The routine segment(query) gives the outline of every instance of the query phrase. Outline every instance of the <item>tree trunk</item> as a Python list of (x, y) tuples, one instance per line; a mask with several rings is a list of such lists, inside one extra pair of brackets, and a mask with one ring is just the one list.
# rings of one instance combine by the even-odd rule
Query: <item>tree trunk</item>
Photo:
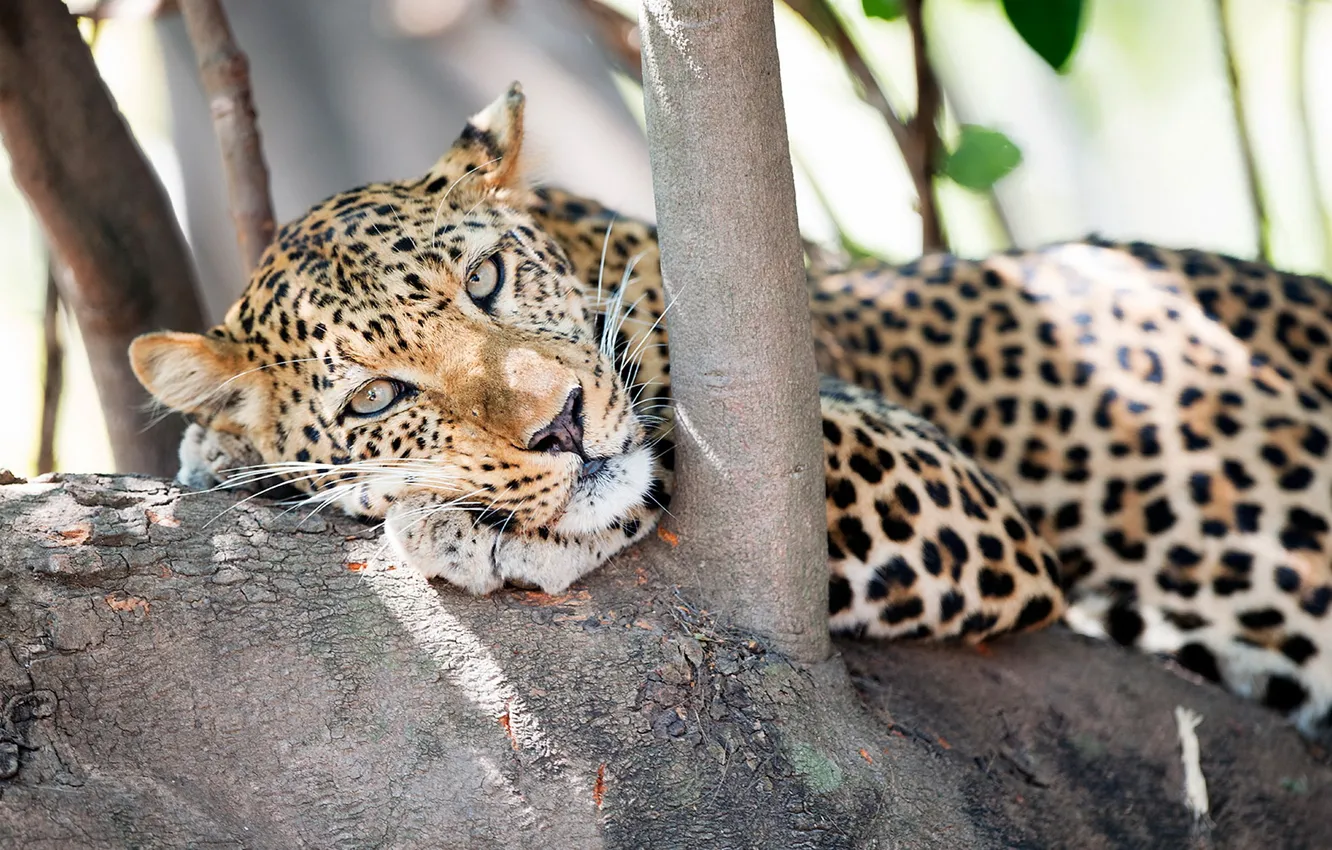
[(7, 0), (0, 4), (0, 130), (10, 157), (13, 176), (41, 223), (54, 251), (72, 272), (57, 282), (74, 281), (60, 293), (78, 321), (96, 382), (117, 469), (172, 475), (183, 425), (178, 417), (158, 418), (128, 364), (128, 343), (140, 333), (160, 329), (199, 330), (203, 324), (187, 249), (164, 192), (115, 107), (66, 6), (59, 0)]
[[(988, 656), (961, 648), (843, 643), (841, 648), (877, 722), (865, 722), (838, 664), (804, 669), (699, 609), (656, 577), (662, 566), (648, 553), (629, 553), (557, 599), (508, 589), (482, 601), (389, 567), (375, 530), (344, 518), (313, 517), (221, 493), (184, 495), (165, 482), (134, 477), (66, 476), (62, 482), (0, 485), (0, 847), (218, 847), (791, 848), (1189, 847), (1332, 847), (1332, 775), (1271, 712), (1176, 677), (1142, 656), (1054, 631), (997, 643)], [(1171, 713), (1181, 703), (1205, 715), (1198, 732), (1215, 827), (1198, 833), (1182, 801), (1182, 774)]]
[(646, 0), (641, 7), (645, 104), (669, 326), (678, 469), (671, 514), (664, 524), (680, 538), (679, 559), (692, 572), (677, 577), (744, 626), (771, 636), (786, 653), (805, 662), (827, 657), (827, 554), (817, 382), (779, 72), (772, 3), (767, 0)]

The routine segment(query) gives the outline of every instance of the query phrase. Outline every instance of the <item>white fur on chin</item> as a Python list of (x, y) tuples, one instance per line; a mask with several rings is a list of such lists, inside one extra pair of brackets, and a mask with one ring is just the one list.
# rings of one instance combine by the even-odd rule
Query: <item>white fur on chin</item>
[(579, 484), (565, 512), (553, 527), (560, 534), (585, 535), (603, 531), (627, 514), (629, 510), (640, 505), (652, 483), (652, 458), (648, 449), (642, 447), (609, 459), (605, 467), (593, 479)]

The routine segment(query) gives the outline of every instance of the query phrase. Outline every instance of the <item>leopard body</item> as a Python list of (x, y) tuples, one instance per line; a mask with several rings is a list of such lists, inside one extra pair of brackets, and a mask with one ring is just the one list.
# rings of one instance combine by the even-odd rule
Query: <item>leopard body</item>
[[(1329, 528), (1332, 470), (1324, 421), (1332, 396), (1332, 290), (1326, 282), (1215, 254), (1089, 241), (968, 261), (937, 254), (899, 268), (878, 264), (810, 279), (813, 332), (821, 369), (831, 625), (835, 630), (876, 636), (981, 639), (1065, 620), (1075, 629), (1154, 652), (1288, 714), (1307, 735), (1327, 735), (1332, 694)], [(472, 121), (450, 151), (422, 178), (341, 192), (282, 229), (240, 301), (208, 335), (156, 333), (134, 343), (135, 371), (161, 402), (194, 418), (182, 449), (182, 478), (194, 484), (275, 476), (314, 502), (385, 520), (397, 555), (426, 574), (482, 594), (513, 580), (557, 592), (650, 531), (670, 498), (670, 369), (655, 229), (568, 192), (528, 186), (519, 175), (522, 99), (516, 87)]]

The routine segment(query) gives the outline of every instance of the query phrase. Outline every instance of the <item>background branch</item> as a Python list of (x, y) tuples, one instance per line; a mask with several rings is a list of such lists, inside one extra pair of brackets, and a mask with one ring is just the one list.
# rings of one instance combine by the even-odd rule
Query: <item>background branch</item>
[(199, 330), (203, 323), (189, 256), (167, 197), (112, 101), (72, 16), (61, 0), (8, 0), (0, 5), (0, 132), (10, 156), (13, 177), (43, 227), (53, 251), (68, 265), (71, 274), (57, 277), (63, 300), (78, 321), (96, 383), (117, 469), (163, 475), (174, 475), (181, 424), (178, 418), (155, 420), (149, 398), (130, 370), (126, 349), (135, 335), (163, 328)]
[(1227, 75), (1235, 117), (1237, 137), (1244, 169), (1246, 186), (1258, 228), (1258, 256), (1265, 262), (1272, 262), (1270, 223), (1266, 210), (1260, 177), (1247, 123), (1237, 58), (1229, 36), (1228, 19), (1228, 0), (1216, 0), (1217, 25), (1223, 49)]
[(916, 186), (922, 223), (922, 240), (924, 252), (946, 249), (946, 242), (934, 192), (934, 181), (940, 144), (938, 132), (938, 119), (941, 102), (940, 86), (929, 61), (926, 36), (922, 12), (923, 0), (902, 0), (912, 33), (917, 97), (916, 113), (908, 124), (909, 136), (914, 147), (914, 164), (911, 175)]
[(927, 56), (920, 0), (904, 3), (912, 32), (917, 86), (917, 114), (908, 121), (898, 115), (872, 70), (836, 12), (825, 0), (786, 0), (786, 5), (803, 18), (837, 53), (858, 87), (858, 93), (864, 102), (878, 112), (896, 142), (905, 162), (917, 193), (922, 226), (922, 246), (924, 253), (946, 248), (941, 219), (934, 195), (933, 180), (937, 167), (938, 138), (937, 119), (941, 98), (939, 84)]
[(1310, 31), (1309, 20), (1310, 2), (1300, 2), (1296, 8), (1295, 50), (1292, 59), (1296, 75), (1296, 103), (1306, 164), (1312, 187), (1313, 200), (1317, 211), (1323, 248), (1323, 268), (1332, 273), (1332, 209), (1322, 189), (1324, 184), (1322, 179), (1318, 143), (1310, 110), (1308, 80), (1310, 75), (1307, 60)]
[(582, 9), (594, 36), (609, 59), (619, 71), (642, 83), (641, 42), (637, 22), (598, 0), (578, 0), (578, 4)]
[(268, 174), (264, 160), (250, 85), (248, 61), (234, 39), (224, 11), (217, 0), (180, 0), (180, 6), (196, 56), (203, 84), (209, 100), (227, 177), (231, 209), (246, 273), (251, 272), (274, 237), (275, 229)]
[(52, 250), (47, 248), (47, 288), (45, 296), (43, 319), (43, 354), (42, 403), (39, 424), (39, 445), (35, 469), (39, 475), (53, 471), (55, 467), (55, 452), (54, 448), (59, 408), (63, 387), (64, 349), (59, 319), (60, 305), (58, 277), (69, 274)]

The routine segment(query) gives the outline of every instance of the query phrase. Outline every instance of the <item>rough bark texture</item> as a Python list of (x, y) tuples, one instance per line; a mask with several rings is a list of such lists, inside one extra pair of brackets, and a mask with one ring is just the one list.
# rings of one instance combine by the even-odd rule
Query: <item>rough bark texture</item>
[(13, 176), (40, 221), (55, 253), (68, 265), (73, 286), (65, 286), (60, 294), (78, 321), (92, 368), (118, 469), (161, 474), (173, 473), (182, 424), (176, 417), (155, 421), (149, 398), (128, 367), (127, 347), (138, 334), (163, 328), (200, 330), (202, 319), (187, 249), (165, 194), (117, 110), (65, 5), (59, 0), (8, 0), (0, 5), (0, 132), (10, 156)]
[(196, 56), (204, 89), (207, 94), (228, 182), (230, 203), (242, 259), (247, 273), (257, 267), (262, 254), (272, 241), (276, 228), (269, 187), (269, 177), (263, 154), (251, 90), (248, 60), (236, 43), (219, 0), (182, 0), (181, 9)]
[(746, 627), (771, 635), (788, 654), (808, 662), (826, 657), (826, 546), (823, 500), (823, 472), (816, 377), (771, 3), (764, 0), (646, 0), (641, 7), (645, 104), (671, 344), (678, 469), (672, 514), (664, 524), (681, 539), (682, 560), (694, 571), (678, 578)]
[[(1057, 632), (997, 643), (988, 655), (961, 648), (845, 643), (840, 647), (878, 723), (835, 707), (856, 702), (837, 663), (804, 670), (702, 613), (657, 577), (677, 552), (662, 545), (619, 559), (558, 599), (508, 589), (482, 601), (422, 581), (377, 560), (382, 543), (370, 527), (222, 494), (184, 494), (162, 481), (133, 477), (79, 476), (0, 489), (0, 847), (213, 847), (691, 848), (1332, 847), (1332, 771), (1312, 758), (1292, 731), (1262, 709), (1177, 677), (1150, 659)], [(1198, 832), (1182, 802), (1181, 771), (1171, 711), (1182, 703), (1205, 715), (1199, 734), (1215, 826)]]

